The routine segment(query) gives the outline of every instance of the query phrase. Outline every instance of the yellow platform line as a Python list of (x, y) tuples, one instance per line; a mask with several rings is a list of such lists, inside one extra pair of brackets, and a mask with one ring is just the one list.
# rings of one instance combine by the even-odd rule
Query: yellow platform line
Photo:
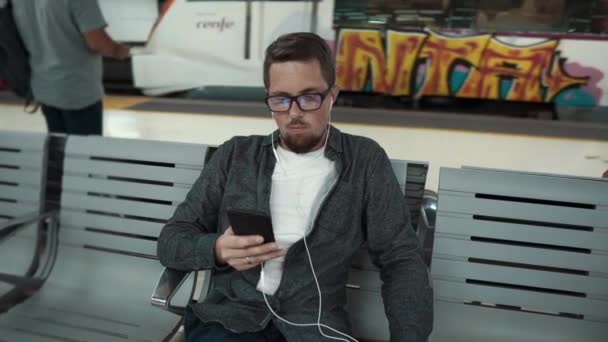
[(150, 99), (146, 97), (140, 96), (106, 96), (103, 100), (104, 109), (111, 110), (123, 110), (150, 101)]
[[(134, 106), (144, 103), (148, 102), (152, 99), (142, 96), (105, 96), (103, 99), (104, 110), (121, 110), (128, 109)], [(7, 106), (24, 107), (24, 102), (19, 101), (14, 103), (0, 103), (3, 106)]]

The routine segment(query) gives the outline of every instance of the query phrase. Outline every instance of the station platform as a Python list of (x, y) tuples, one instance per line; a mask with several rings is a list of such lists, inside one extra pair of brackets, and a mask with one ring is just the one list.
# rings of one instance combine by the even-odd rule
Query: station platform
[[(461, 114), (353, 108), (335, 106), (331, 123), (344, 132), (368, 137), (377, 141), (391, 158), (424, 161), (430, 164), (427, 186), (431, 191), (438, 188), (439, 167), (471, 166), (564, 174), (589, 177), (600, 177), (608, 168), (608, 124), (570, 121), (551, 121)], [(195, 100), (129, 96), (107, 96), (104, 100), (104, 136), (199, 143), (218, 145), (235, 135), (268, 134), (277, 128), (263, 103)], [(25, 112), (21, 100), (5, 92), (0, 92), (0, 128), (5, 129), (36, 131), (46, 131), (45, 120), (40, 112), (29, 114)]]

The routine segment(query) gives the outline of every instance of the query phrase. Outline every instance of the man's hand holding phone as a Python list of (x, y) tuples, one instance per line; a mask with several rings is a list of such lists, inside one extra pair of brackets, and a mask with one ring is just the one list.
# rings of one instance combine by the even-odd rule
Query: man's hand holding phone
[(265, 261), (284, 256), (286, 251), (282, 249), (274, 242), (264, 243), (264, 237), (256, 235), (236, 235), (230, 226), (217, 240), (215, 246), (215, 255), (218, 265), (229, 265), (239, 271), (245, 271), (258, 266)]

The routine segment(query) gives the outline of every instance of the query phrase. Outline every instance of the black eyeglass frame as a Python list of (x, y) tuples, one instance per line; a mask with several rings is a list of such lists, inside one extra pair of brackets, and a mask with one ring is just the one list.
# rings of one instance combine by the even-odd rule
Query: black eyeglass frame
[[(306, 112), (317, 110), (321, 107), (324, 101), (327, 97), (331, 91), (334, 86), (330, 85), (326, 91), (320, 93), (316, 92), (310, 93), (306, 93), (294, 96), (276, 95), (270, 96), (266, 96), (264, 101), (267, 106), (271, 111), (279, 113), (286, 113), (290, 111), (292, 107), (294, 102), (296, 103), (298, 107), (301, 111)], [(305, 96), (310, 96), (313, 95), (319, 95), (321, 98), (321, 100), (318, 107), (311, 109), (303, 109), (299, 103), (298, 98)], [(273, 110), (269, 102), (273, 98), (284, 98), (290, 100), (289, 107), (285, 110), (281, 111)]]

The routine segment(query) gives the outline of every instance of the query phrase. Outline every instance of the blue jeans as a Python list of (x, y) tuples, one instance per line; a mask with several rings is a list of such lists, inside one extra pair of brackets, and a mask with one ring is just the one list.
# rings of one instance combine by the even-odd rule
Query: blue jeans
[(285, 338), (271, 321), (265, 329), (259, 332), (247, 333), (234, 333), (228, 330), (218, 323), (213, 322), (205, 323), (201, 322), (195, 315), (189, 306), (186, 311), (184, 323), (185, 333), (185, 342), (239, 342), (243, 341), (252, 342), (285, 342)]

